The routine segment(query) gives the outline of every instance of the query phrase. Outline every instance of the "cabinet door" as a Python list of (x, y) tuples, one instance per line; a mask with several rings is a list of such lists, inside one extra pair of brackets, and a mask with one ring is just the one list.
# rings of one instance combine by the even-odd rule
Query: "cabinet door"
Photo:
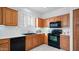
[(43, 22), (44, 19), (40, 18), (38, 18), (38, 27), (44, 27), (44, 23)]
[(40, 36), (40, 44), (44, 44), (44, 35), (42, 33)]
[(26, 50), (29, 50), (33, 48), (33, 40), (31, 36), (27, 36), (26, 39)]
[(61, 21), (61, 16), (56, 16), (54, 22)]
[(3, 21), (4, 25), (11, 25), (11, 23), (12, 17), (10, 16), (12, 16), (11, 11), (9, 8), (3, 8)]
[(10, 51), (10, 39), (0, 39), (0, 51)]
[(39, 46), (39, 38), (38, 40), (37, 35), (34, 35), (33, 38), (33, 47)]
[(47, 44), (48, 46), (48, 34), (45, 34), (44, 37), (44, 44)]
[(69, 22), (70, 22), (69, 18), (69, 14), (66, 14), (61, 16), (62, 18), (61, 19), (62, 23), (62, 27), (69, 27)]
[(61, 48), (68, 51), (70, 50), (69, 40), (69, 36), (60, 36), (60, 48)]
[(54, 22), (55, 21), (55, 17), (52, 17), (48, 19), (49, 21), (49, 25), (50, 23), (50, 22)]
[(7, 43), (1, 44), (0, 45), (0, 51), (9, 51), (10, 50), (9, 46), (10, 48), (9, 44), (10, 45), (8, 42)]
[(44, 35), (42, 34), (38, 34), (39, 45), (43, 44), (44, 42)]
[(17, 25), (17, 19), (18, 21), (17, 17), (17, 13), (16, 10), (15, 10), (8, 8), (3, 8), (3, 21), (4, 25), (9, 26), (13, 26)]
[(11, 25), (13, 26), (16, 26), (18, 23), (18, 12), (15, 10), (11, 10), (12, 12), (11, 11), (12, 15), (11, 17), (12, 17)]
[(49, 23), (48, 19), (44, 19), (46, 20), (43, 20), (44, 24), (44, 27), (49, 27), (48, 21)]
[(0, 25), (4, 24), (3, 23), (2, 16), (2, 8), (0, 6)]
[(74, 42), (73, 40), (74, 44), (74, 51), (79, 51), (79, 9), (77, 9), (73, 11), (73, 15), (74, 23)]

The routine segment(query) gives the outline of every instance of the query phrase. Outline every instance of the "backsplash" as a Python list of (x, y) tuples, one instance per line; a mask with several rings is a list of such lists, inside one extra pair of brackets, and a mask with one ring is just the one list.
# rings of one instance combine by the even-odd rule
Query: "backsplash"
[(35, 29), (33, 28), (24, 27), (12, 26), (8, 26), (0, 25), (0, 34), (12, 34), (13, 33), (14, 34), (19, 33), (17, 34), (21, 33), (19, 34), (31, 32), (35, 32)]
[(0, 26), (0, 34), (9, 33), (9, 34), (14, 33), (23, 33), (24, 30), (18, 27), (14, 26)]
[(63, 33), (62, 34), (66, 35), (70, 35), (70, 31), (69, 28), (63, 28)]
[[(52, 30), (57, 29), (59, 29), (57, 28), (40, 28), (36, 30), (39, 30), (43, 33), (51, 33)], [(65, 35), (70, 35), (70, 32), (69, 27), (65, 27), (65, 28), (58, 28), (61, 29), (62, 30), (62, 34)]]
[[(30, 32), (35, 33), (51, 33), (52, 30), (54, 30), (54, 28), (34, 28), (22, 27), (12, 26), (8, 26), (0, 25), (0, 34), (5, 34), (3, 33), (8, 34), (12, 34), (19, 33), (17, 34), (21, 33), (19, 34), (26, 33), (32, 33)], [(69, 28), (62, 28), (62, 34), (65, 35), (70, 35), (70, 31)]]

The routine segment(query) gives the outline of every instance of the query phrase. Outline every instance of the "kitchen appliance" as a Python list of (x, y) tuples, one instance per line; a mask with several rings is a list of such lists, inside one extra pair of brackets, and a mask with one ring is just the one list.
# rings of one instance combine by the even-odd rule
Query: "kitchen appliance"
[(61, 28), (61, 21), (56, 21), (58, 22), (50, 22), (50, 28)]
[(54, 47), (61, 49), (60, 48), (60, 35), (62, 32), (62, 30), (56, 29), (57, 30), (52, 30), (52, 32), (48, 34), (48, 45)]
[(13, 51), (25, 51), (25, 37), (17, 37), (15, 38), (11, 38), (10, 43), (10, 50)]

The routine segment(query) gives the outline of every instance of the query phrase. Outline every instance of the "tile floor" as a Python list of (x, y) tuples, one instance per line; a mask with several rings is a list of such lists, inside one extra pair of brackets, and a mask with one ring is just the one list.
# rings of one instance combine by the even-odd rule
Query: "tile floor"
[(31, 50), (32, 51), (64, 51), (66, 50), (60, 49), (58, 49), (44, 44), (42, 45), (41, 45)]

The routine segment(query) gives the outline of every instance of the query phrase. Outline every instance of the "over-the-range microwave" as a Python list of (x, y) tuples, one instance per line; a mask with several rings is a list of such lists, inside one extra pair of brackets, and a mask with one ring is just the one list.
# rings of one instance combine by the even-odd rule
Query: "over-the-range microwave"
[(50, 28), (61, 28), (61, 21), (56, 21), (58, 22), (50, 22)]

